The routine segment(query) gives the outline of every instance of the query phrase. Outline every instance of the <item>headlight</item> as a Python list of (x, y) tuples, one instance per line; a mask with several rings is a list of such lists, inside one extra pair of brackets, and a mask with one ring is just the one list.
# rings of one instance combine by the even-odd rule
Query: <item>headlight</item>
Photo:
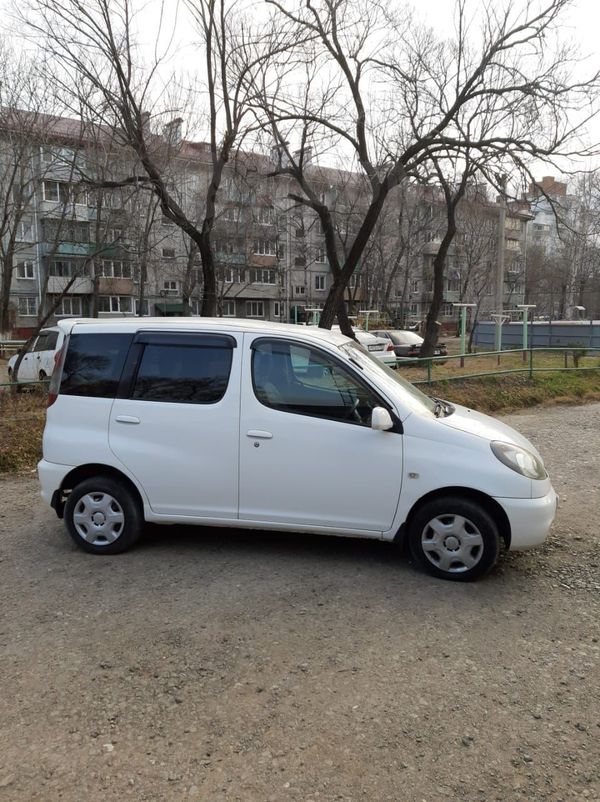
[(492, 441), (491, 448), (495, 456), (504, 464), (516, 472), (530, 479), (545, 479), (547, 474), (542, 461), (530, 452), (516, 445), (499, 441)]

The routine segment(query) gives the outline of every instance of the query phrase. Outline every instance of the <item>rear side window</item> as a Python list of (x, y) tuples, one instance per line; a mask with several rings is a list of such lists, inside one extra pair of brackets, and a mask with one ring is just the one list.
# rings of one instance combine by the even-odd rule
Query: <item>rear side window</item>
[(205, 345), (155, 344), (150, 343), (145, 346), (131, 395), (135, 399), (147, 401), (198, 404), (211, 404), (220, 401), (223, 397), (227, 388), (231, 368), (233, 351), (224, 339), (224, 345), (210, 344)]
[(133, 335), (122, 333), (98, 333), (80, 334), (74, 333), (70, 338), (61, 381), (60, 394), (111, 398), (115, 397), (119, 381), (126, 357)]

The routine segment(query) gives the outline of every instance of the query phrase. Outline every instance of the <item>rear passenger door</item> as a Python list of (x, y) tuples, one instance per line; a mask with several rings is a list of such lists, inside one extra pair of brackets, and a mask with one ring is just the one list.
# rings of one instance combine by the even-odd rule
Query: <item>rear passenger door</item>
[(172, 517), (215, 518), (236, 519), (238, 512), (239, 395), (240, 349), (234, 337), (221, 334), (163, 332), (139, 332), (134, 339), (110, 416), (109, 441), (111, 450), (141, 485), (154, 512)]

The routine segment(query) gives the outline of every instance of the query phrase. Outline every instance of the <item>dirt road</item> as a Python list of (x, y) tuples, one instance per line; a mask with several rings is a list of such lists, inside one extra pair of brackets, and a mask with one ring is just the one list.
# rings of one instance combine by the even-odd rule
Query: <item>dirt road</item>
[(508, 556), (488, 579), (473, 585), (450, 584), (423, 576), (386, 544), (345, 540), (196, 529), (152, 529), (138, 549), (116, 558), (94, 558), (75, 549), (52, 512), (39, 501), (34, 477), (0, 480), (0, 802), (103, 802), (120, 800), (231, 802), (368, 800), (398, 802), (600, 800), (600, 405), (532, 411), (504, 418), (539, 444), (562, 501), (551, 541), (535, 553)]

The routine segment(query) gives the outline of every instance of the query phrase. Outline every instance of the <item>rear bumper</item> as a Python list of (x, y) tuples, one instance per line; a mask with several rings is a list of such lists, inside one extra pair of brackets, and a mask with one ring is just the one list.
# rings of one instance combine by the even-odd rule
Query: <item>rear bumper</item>
[(505, 511), (509, 520), (511, 532), (510, 550), (525, 550), (537, 546), (545, 541), (556, 513), (558, 497), (551, 486), (544, 497), (527, 499), (495, 498)]
[(65, 477), (75, 466), (52, 463), (42, 459), (37, 466), (38, 475), (41, 486), (41, 496), (44, 501), (56, 509), (55, 505), (59, 490)]

